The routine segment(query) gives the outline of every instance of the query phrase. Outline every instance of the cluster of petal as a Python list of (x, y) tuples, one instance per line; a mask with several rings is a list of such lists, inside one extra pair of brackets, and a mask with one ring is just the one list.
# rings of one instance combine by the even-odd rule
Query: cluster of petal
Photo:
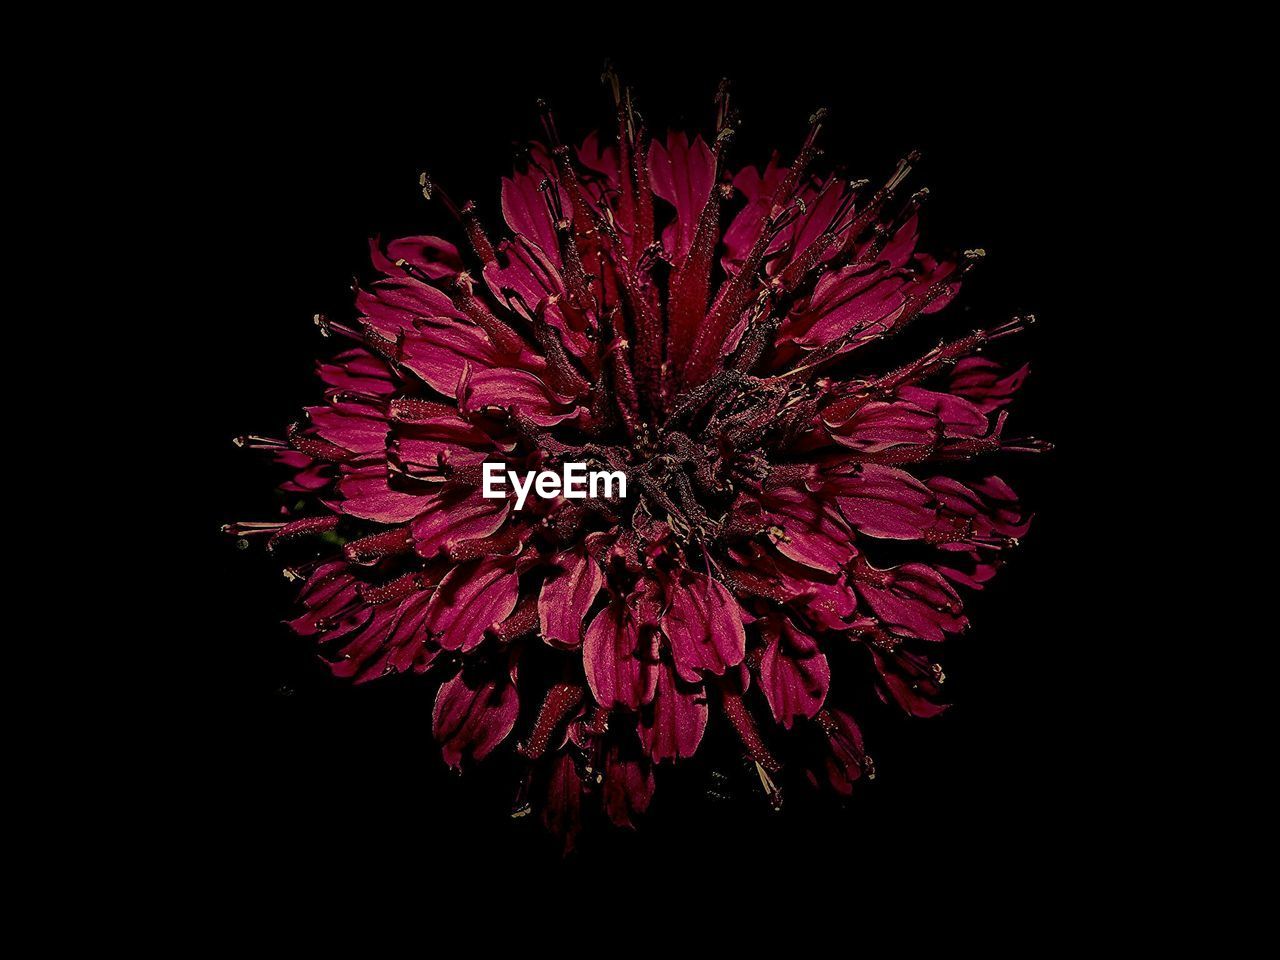
[[(295, 631), (318, 641), (335, 674), (361, 682), (406, 671), (439, 675), (431, 728), (449, 765), (461, 768), (513, 743), (527, 772), (517, 794), (570, 843), (586, 810), (628, 827), (651, 803), (655, 766), (695, 755), (710, 722), (727, 722), (775, 803), (787, 755), (842, 794), (874, 770), (849, 705), (864, 687), (916, 717), (940, 713), (939, 643), (968, 626), (959, 589), (981, 589), (1029, 523), (1010, 487), (979, 469), (957, 480), (958, 464), (1004, 449), (1039, 449), (1039, 443), (1004, 439), (1005, 411), (1027, 370), (1006, 370), (978, 352), (1022, 324), (974, 331), (912, 358), (868, 369), (860, 352), (947, 305), (956, 295), (967, 263), (917, 251), (920, 196), (899, 197), (914, 157), (908, 157), (880, 190), (813, 170), (820, 116), (796, 159), (726, 170), (724, 128), (709, 142), (679, 132), (654, 139), (621, 95), (616, 136), (591, 136), (579, 146), (531, 144), (523, 165), (501, 184), (502, 239), (493, 242), (471, 203), (454, 210), (467, 249), (433, 235), (370, 244), (377, 278), (358, 292), (356, 324), (320, 323), (348, 346), (318, 368), (326, 398), (282, 439), (249, 438), (293, 469), (285, 488), (308, 498), (306, 514), (282, 523), (233, 525), (237, 533), (268, 532), (271, 546), (321, 533), (341, 549), (290, 569), (303, 583)], [(514, 471), (555, 468), (569, 460), (628, 474), (627, 498), (529, 500), (524, 509), (480, 495), (481, 464), (495, 461)]]

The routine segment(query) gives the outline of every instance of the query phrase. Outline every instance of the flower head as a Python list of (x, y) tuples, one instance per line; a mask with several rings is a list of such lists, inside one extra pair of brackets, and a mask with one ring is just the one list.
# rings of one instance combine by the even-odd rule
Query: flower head
[[(361, 682), (408, 671), (438, 677), (431, 728), (447, 763), (460, 768), (511, 747), (524, 759), (519, 803), (571, 841), (588, 808), (628, 827), (650, 805), (657, 766), (694, 756), (710, 723), (731, 728), (772, 803), (780, 804), (787, 742), (804, 740), (810, 778), (843, 793), (874, 770), (848, 699), (862, 685), (914, 716), (940, 713), (940, 642), (967, 627), (960, 589), (981, 589), (1029, 524), (1012, 490), (996, 476), (959, 480), (957, 464), (1004, 450), (1044, 450), (1043, 442), (1005, 437), (1006, 408), (1026, 375), (978, 355), (987, 344), (1025, 328), (1030, 317), (962, 334), (915, 356), (890, 357), (885, 341), (947, 307), (981, 251), (940, 259), (916, 250), (922, 192), (903, 193), (917, 155), (907, 156), (879, 189), (819, 170), (819, 112), (797, 157), (733, 170), (726, 165), (734, 117), (723, 87), (713, 137), (650, 134), (614, 78), (617, 130), (568, 147), (544, 113), (547, 137), (501, 185), (502, 236), (494, 240), (473, 203), (456, 206), (424, 175), (424, 194), (444, 199), (467, 249), (434, 235), (370, 243), (378, 278), (357, 293), (354, 324), (316, 318), (324, 333), (347, 342), (319, 371), (326, 397), (282, 438), (242, 437), (293, 469), (286, 487), (309, 505), (280, 523), (228, 525), (235, 534), (264, 534), (272, 550), (304, 537), (335, 545), (334, 553), (289, 568), (303, 582), (295, 631), (316, 640), (335, 674)], [(485, 463), (513, 471), (556, 470), (569, 461), (626, 476), (625, 496), (494, 498), (480, 494)]]

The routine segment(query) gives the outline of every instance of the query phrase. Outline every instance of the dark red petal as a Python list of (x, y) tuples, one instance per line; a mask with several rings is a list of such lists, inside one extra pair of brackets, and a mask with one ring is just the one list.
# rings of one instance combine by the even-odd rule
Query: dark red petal
[(669, 588), (668, 607), (661, 620), (662, 629), (669, 641), (676, 669), (682, 679), (691, 683), (699, 681), (703, 670), (722, 675), (728, 667), (741, 663), (745, 654), (745, 631), (739, 605), (720, 581), (702, 574), (689, 571)]
[(583, 642), (583, 663), (589, 685), (597, 703), (605, 709), (616, 707), (636, 709), (653, 699), (657, 678), (655, 670), (656, 652), (651, 629), (641, 627), (624, 600), (615, 600), (598, 613), (587, 630)]
[(789, 729), (798, 717), (811, 718), (818, 712), (825, 700), (830, 682), (830, 666), (814, 638), (795, 627), (787, 617), (766, 620), (761, 629), (766, 643), (759, 668), (761, 686), (776, 721)]
[(542, 637), (548, 644), (565, 649), (577, 648), (582, 642), (584, 619), (604, 582), (603, 574), (598, 563), (587, 552), (585, 543), (580, 543), (554, 557), (552, 570), (543, 582), (538, 599), (538, 614)]
[(687, 685), (680, 681), (671, 665), (664, 662), (659, 665), (654, 701), (641, 712), (638, 728), (640, 742), (654, 762), (691, 757), (696, 752), (706, 727), (708, 716), (707, 695), (701, 684)]
[(468, 651), (479, 645), (486, 631), (508, 617), (517, 605), (518, 582), (514, 560), (507, 557), (486, 557), (456, 566), (441, 581), (426, 613), (425, 626), (431, 637), (444, 649)]
[(511, 733), (519, 712), (519, 700), (513, 679), (505, 663), (464, 670), (441, 686), (436, 699), (432, 719), (432, 733), (441, 746), (445, 761), (452, 767), (460, 768), (464, 757), (482, 760)]

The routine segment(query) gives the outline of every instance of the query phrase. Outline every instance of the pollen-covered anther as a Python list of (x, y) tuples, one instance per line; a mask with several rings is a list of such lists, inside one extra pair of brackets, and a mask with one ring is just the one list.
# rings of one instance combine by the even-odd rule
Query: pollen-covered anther
[(359, 590), (361, 598), (367, 603), (378, 604), (396, 601), (418, 591), (425, 589), (429, 586), (420, 572), (410, 572), (380, 585), (361, 584)]
[(301, 453), (315, 460), (338, 463), (345, 463), (353, 457), (352, 452), (333, 443), (315, 436), (304, 433), (301, 424), (296, 423), (291, 425), (288, 431), (289, 446)]
[(423, 423), (441, 419), (455, 419), (458, 413), (456, 405), (406, 396), (396, 396), (388, 405), (388, 414), (391, 420), (408, 424)]
[(287, 448), (288, 444), (284, 440), (256, 435), (242, 435), (232, 438), (232, 443), (239, 448), (258, 449), (262, 450), (269, 449), (278, 450)]
[(1024, 438), (1010, 438), (999, 442), (999, 449), (1012, 452), (1044, 453), (1051, 452), (1055, 449), (1055, 445), (1050, 441), (1034, 437), (1026, 437)]
[(273, 534), (285, 525), (281, 522), (264, 522), (243, 521), (224, 524), (219, 528), (222, 533), (234, 536), (245, 537), (264, 534)]
[(721, 701), (724, 711), (741, 742), (747, 757), (754, 763), (769, 799), (775, 806), (781, 804), (781, 792), (771, 778), (781, 772), (782, 766), (766, 746), (760, 735), (756, 724), (741, 695), (723, 684), (721, 690), (722, 696)]
[(585, 691), (582, 685), (573, 683), (554, 683), (548, 691), (539, 711), (529, 738), (518, 747), (518, 751), (529, 760), (536, 760), (545, 753), (553, 735), (560, 726), (584, 699)]
[(464, 314), (483, 331), (503, 354), (512, 357), (520, 355), (525, 345), (520, 336), (508, 325), (497, 317), (474, 293), (475, 283), (469, 273), (462, 271), (456, 275), (453, 282), (456, 293), (455, 301)]
[(328, 516), (302, 518), (285, 524), (275, 532), (268, 542), (267, 549), (272, 551), (282, 542), (299, 537), (324, 534), (335, 530), (338, 525), (340, 518), (337, 514)]
[(985, 338), (987, 342), (993, 341), (1003, 337), (1023, 332), (1037, 324), (1038, 320), (1033, 313), (1021, 316), (1015, 316), (1005, 323), (998, 326), (987, 332)]
[(500, 642), (507, 643), (518, 638), (534, 633), (538, 628), (539, 619), (537, 605), (532, 598), (520, 606), (513, 614), (501, 623), (490, 629), (490, 633)]
[(502, 533), (492, 537), (464, 540), (449, 544), (447, 551), (449, 558), (456, 563), (461, 563), (483, 556), (492, 556), (511, 553), (529, 532), (521, 527), (507, 527)]
[(783, 793), (781, 788), (774, 780), (767, 769), (759, 761), (753, 761), (754, 768), (771, 807), (775, 811), (781, 811), (783, 804)]
[(959, 271), (961, 276), (967, 275), (980, 263), (986, 258), (986, 249), (978, 248), (963, 251), (963, 257), (964, 261)]
[(493, 245), (479, 220), (476, 210), (476, 204), (472, 201), (466, 201), (460, 211), (466, 232), (473, 251), (483, 264), (487, 265), (496, 261), (496, 255)]
[(344, 555), (351, 561), (360, 564), (372, 564), (387, 557), (408, 552), (413, 547), (410, 527), (393, 527), (393, 528), (349, 542), (343, 548)]

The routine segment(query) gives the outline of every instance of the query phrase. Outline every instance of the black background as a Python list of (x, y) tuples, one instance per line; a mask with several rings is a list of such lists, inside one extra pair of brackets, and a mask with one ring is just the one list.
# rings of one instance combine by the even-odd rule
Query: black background
[[(678, 44), (536, 37), (501, 48), (474, 34), (435, 35), (412, 60), (385, 61), (365, 50), (323, 59), (246, 43), (200, 99), (206, 120), (191, 148), (191, 161), (212, 173), (203, 180), (202, 281), (195, 442), (197, 556), (187, 578), (184, 649), (198, 651), (202, 735), (189, 745), (201, 811), (182, 830), (266, 863), (260, 882), (301, 865), (389, 854), (408, 872), (473, 871), (484, 881), (527, 889), (527, 871), (578, 885), (604, 877), (763, 884), (792, 880), (955, 888), (976, 870), (1029, 879), (1024, 894), (1080, 856), (1100, 797), (1094, 732), (1113, 680), (1095, 659), (1103, 629), (1085, 615), (1080, 574), (1087, 550), (1076, 483), (1091, 458), (1088, 400), (1106, 377), (1086, 332), (1107, 305), (1078, 266), (1088, 255), (1121, 107), (1082, 95), (1076, 56), (1054, 59), (1037, 44), (923, 42), (873, 28), (845, 46), (762, 26), (745, 39)], [(839, 808), (793, 791), (783, 815), (772, 815), (741, 770), (727, 769), (729, 800), (705, 797), (698, 770), (661, 779), (651, 814), (638, 832), (596, 831), (564, 862), (537, 823), (507, 818), (510, 790), (501, 760), (459, 779), (447, 773), (429, 733), (433, 682), (402, 677), (354, 688), (336, 680), (280, 621), (291, 615), (293, 591), (258, 545), (244, 552), (216, 530), (224, 521), (269, 518), (280, 473), (257, 454), (234, 449), (229, 438), (243, 432), (277, 433), (319, 394), (312, 361), (329, 349), (309, 320), (315, 311), (351, 318), (350, 276), (367, 274), (367, 236), (449, 231), (444, 211), (423, 201), (415, 180), (424, 168), (459, 201), (473, 197), (496, 235), (498, 177), (510, 170), (514, 141), (539, 136), (534, 100), (549, 99), (566, 140), (611, 123), (611, 102), (598, 77), (606, 55), (614, 59), (653, 128), (709, 129), (718, 77), (730, 76), (744, 122), (730, 166), (794, 154), (816, 105), (832, 110), (824, 138), (828, 159), (878, 183), (912, 146), (924, 151), (913, 185), (927, 185), (926, 249), (984, 247), (989, 255), (936, 329), (952, 333), (1032, 310), (1043, 321), (1033, 332), (1001, 343), (997, 357), (1032, 360), (1032, 374), (1009, 430), (1052, 438), (1059, 449), (1043, 457), (1007, 457), (997, 467), (1038, 515), (1031, 533), (987, 592), (967, 595), (973, 630), (948, 645), (946, 664), (951, 711), (934, 721), (909, 720), (889, 711), (863, 718), (880, 776)]]

